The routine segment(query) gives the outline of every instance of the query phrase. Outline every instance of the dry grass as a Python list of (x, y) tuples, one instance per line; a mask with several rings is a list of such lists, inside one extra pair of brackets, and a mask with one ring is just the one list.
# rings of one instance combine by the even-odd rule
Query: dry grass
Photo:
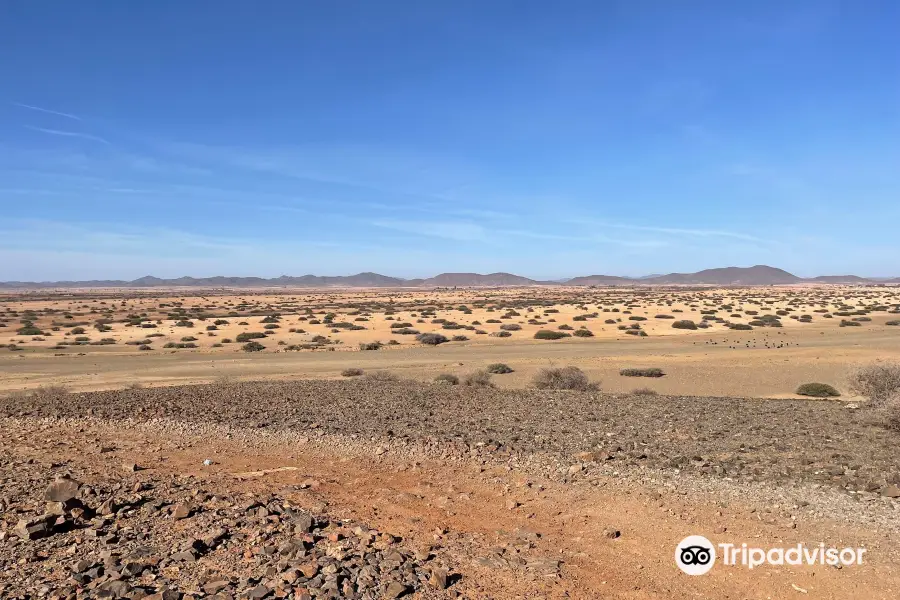
[(849, 378), (849, 387), (854, 393), (868, 398), (872, 406), (882, 406), (890, 399), (900, 394), (900, 363), (884, 362), (877, 362), (857, 369)]
[(553, 390), (564, 390), (595, 391), (599, 389), (599, 382), (590, 382), (586, 374), (580, 369), (573, 366), (559, 368), (543, 368), (533, 377), (532, 384), (535, 388)]

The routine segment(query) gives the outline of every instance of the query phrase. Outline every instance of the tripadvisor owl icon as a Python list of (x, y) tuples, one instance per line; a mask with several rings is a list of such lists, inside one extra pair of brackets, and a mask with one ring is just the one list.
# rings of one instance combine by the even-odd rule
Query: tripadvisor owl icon
[(716, 557), (715, 547), (708, 539), (702, 536), (695, 535), (691, 535), (682, 540), (676, 548), (675, 555), (675, 561), (678, 567), (684, 572), (689, 575), (702, 575), (711, 570), (715, 563)]

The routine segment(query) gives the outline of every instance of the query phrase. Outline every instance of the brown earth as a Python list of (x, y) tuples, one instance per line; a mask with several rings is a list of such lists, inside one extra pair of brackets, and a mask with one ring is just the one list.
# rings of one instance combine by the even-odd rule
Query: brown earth
[[(220, 385), (72, 395), (51, 392), (10, 398), (3, 403), (1, 494), (6, 504), (1, 531), (10, 531), (18, 519), (39, 510), (43, 487), (65, 470), (105, 491), (118, 481), (124, 491), (143, 481), (150, 496), (182, 501), (189, 489), (203, 489), (198, 514), (185, 518), (183, 528), (199, 527), (208, 513), (234, 511), (235, 498), (276, 496), (335, 524), (344, 519), (394, 535), (400, 551), (423, 551), (457, 577), (445, 592), (421, 584), (414, 593), (423, 597), (514, 598), (747, 598), (894, 598), (900, 589), (900, 562), (896, 546), (898, 504), (889, 481), (900, 482), (895, 440), (870, 413), (832, 403), (620, 396), (450, 388), (401, 382), (351, 381)], [(866, 563), (855, 567), (773, 566), (754, 569), (718, 565), (704, 577), (685, 576), (673, 565), (674, 546), (687, 534), (704, 534), (716, 543), (726, 541), (767, 547), (804, 543), (867, 548)], [(40, 542), (17, 542), (3, 550), (5, 598), (24, 593), (21, 581), (42, 581), (52, 589), (67, 577), (68, 564), (93, 551), (91, 544), (62, 531)], [(237, 563), (226, 558), (229, 548), (245, 549), (240, 540), (207, 551), (180, 574), (166, 569), (167, 581), (188, 583), (226, 576), (238, 591), (249, 573), (258, 573), (272, 588), (291, 560), (268, 560), (263, 551)], [(125, 510), (112, 519), (127, 546), (132, 529), (167, 562), (173, 557), (159, 545), (180, 537), (163, 513)], [(145, 470), (123, 473), (122, 463), (135, 463)]]

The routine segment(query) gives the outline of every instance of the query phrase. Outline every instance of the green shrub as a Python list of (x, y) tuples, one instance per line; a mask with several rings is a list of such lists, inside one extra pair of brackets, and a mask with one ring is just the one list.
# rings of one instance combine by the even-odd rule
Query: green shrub
[(823, 398), (828, 397), (837, 397), (841, 395), (834, 387), (828, 384), (820, 383), (806, 383), (799, 386), (795, 392), (798, 395)]
[(655, 378), (662, 377), (666, 374), (659, 368), (628, 368), (620, 370), (620, 375), (630, 377), (651, 377)]
[(672, 323), (672, 328), (678, 329), (691, 330), (696, 330), (698, 327), (694, 321), (690, 320), (679, 320)]
[(584, 329), (577, 329), (573, 334), (574, 336), (579, 337), (593, 337), (594, 335), (590, 330)]
[(264, 346), (258, 342), (254, 341), (250, 341), (242, 346), (242, 350), (246, 352), (255, 352), (260, 351), (265, 349), (265, 346)]
[(556, 340), (572, 336), (566, 332), (549, 330), (539, 330), (533, 335), (534, 339), (547, 340)]

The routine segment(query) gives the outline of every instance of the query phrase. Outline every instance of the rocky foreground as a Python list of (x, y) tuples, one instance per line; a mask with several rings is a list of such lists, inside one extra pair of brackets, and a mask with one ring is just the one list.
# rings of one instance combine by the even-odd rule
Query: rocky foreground
[[(115, 431), (141, 428), (141, 440), (151, 440), (155, 429), (169, 441), (188, 431), (194, 440), (226, 435), (235, 448), (245, 440), (273, 439), (285, 447), (314, 440), (343, 440), (376, 456), (397, 452), (413, 462), (421, 456), (528, 471), (532, 467), (565, 486), (570, 482), (599, 485), (602, 476), (653, 473), (672, 478), (683, 490), (699, 482), (718, 482), (753, 489), (805, 486), (810, 501), (772, 510), (774, 528), (798, 515), (835, 519), (867, 513), (886, 531), (894, 531), (900, 493), (900, 458), (895, 451), (897, 438), (865, 411), (834, 402), (623, 396), (570, 392), (511, 391), (365, 379), (335, 382), (238, 383), (76, 394), (52, 390), (0, 399), (0, 514), (0, 598), (346, 598), (455, 597), (470, 580), (459, 551), (450, 554), (439, 529), (414, 543), (297, 500), (315, 480), (288, 486), (237, 486), (159, 468), (168, 460), (148, 446), (155, 467), (115, 460), (116, 447), (105, 446), (92, 427)], [(473, 563), (488, 568), (518, 568), (538, 578), (560, 578), (559, 556), (531, 556), (540, 536), (519, 540)], [(474, 498), (451, 487), (432, 503), (443, 510)], [(603, 525), (596, 538), (617, 539), (620, 531)], [(506, 498), (503, 511), (520, 513), (520, 502)], [(47, 460), (71, 452), (73, 460)]]
[(395, 537), (356, 523), (340, 522), (299, 509), (285, 495), (241, 495), (212, 493), (191, 477), (165, 479), (144, 475), (136, 464), (124, 465), (121, 475), (87, 485), (67, 475), (56, 475), (43, 490), (35, 488), (54, 471), (33, 462), (2, 462), (2, 509), (0, 598), (116, 598), (164, 600), (195, 598), (229, 599), (234, 598), (398, 598), (417, 591), (444, 590), (453, 580), (445, 563), (428, 548), (412, 550)]

